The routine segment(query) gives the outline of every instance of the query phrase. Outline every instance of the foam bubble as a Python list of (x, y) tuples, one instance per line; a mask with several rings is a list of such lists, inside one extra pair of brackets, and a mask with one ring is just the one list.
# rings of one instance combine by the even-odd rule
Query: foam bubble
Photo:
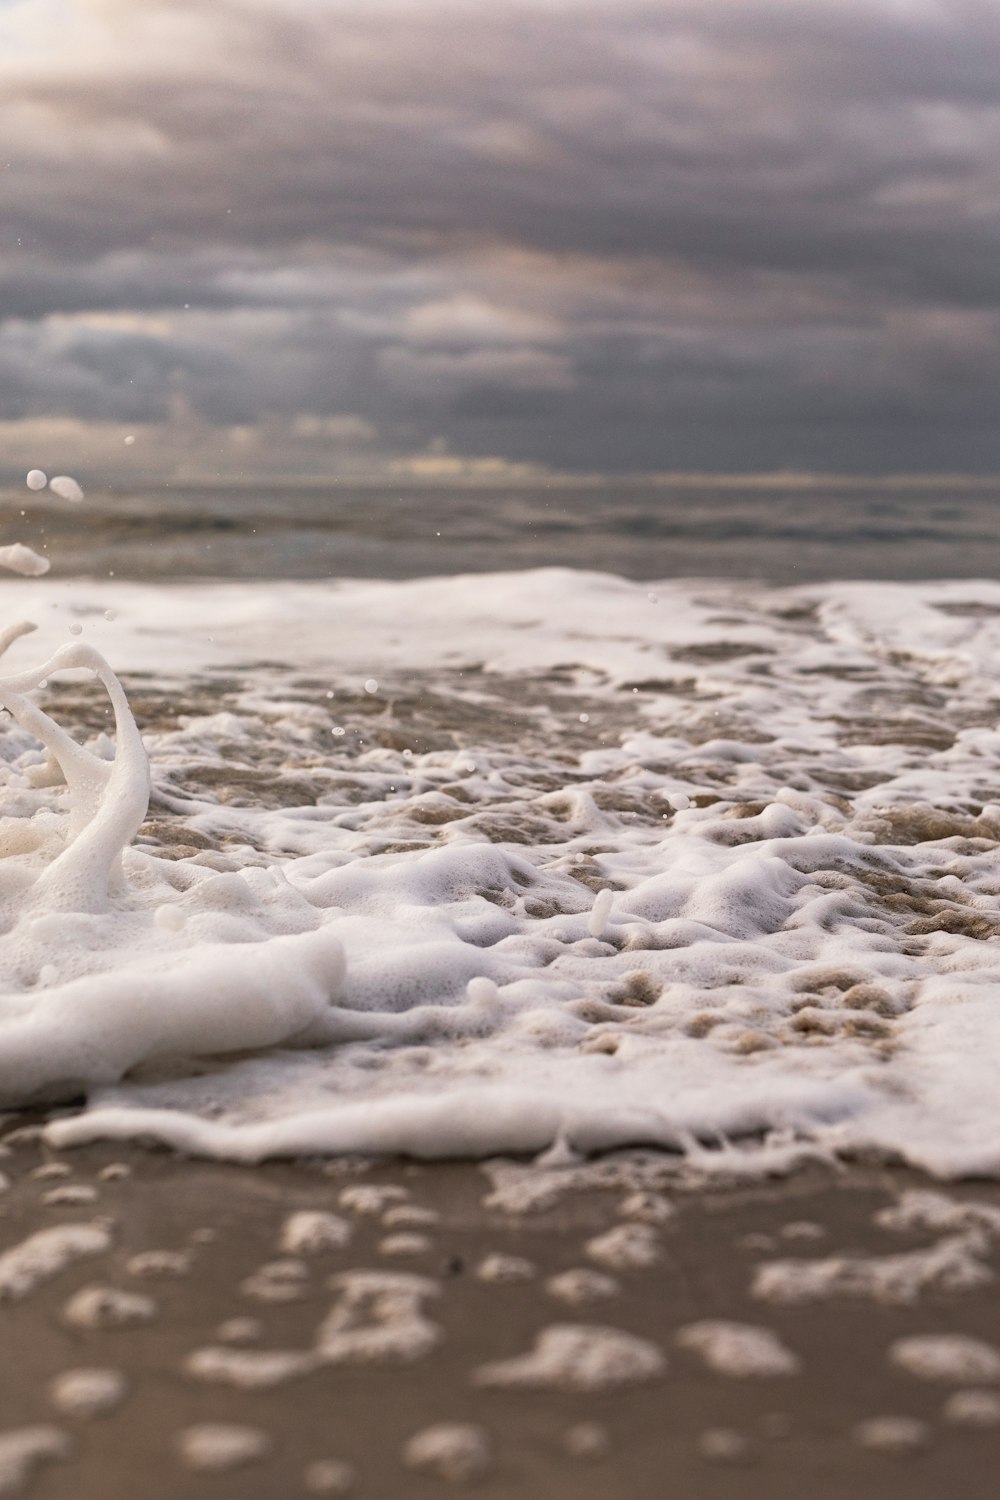
[(69, 1436), (58, 1428), (42, 1425), (27, 1427), (0, 1432), (0, 1494), (15, 1494), (28, 1484), (37, 1468), (45, 1462), (67, 1458), (71, 1455), (73, 1446)]
[(84, 491), (76, 479), (66, 475), (58, 475), (49, 480), (49, 489), (61, 498), (73, 503), (78, 503), (84, 500)]
[(383, 1238), (379, 1243), (378, 1250), (380, 1254), (388, 1256), (406, 1256), (426, 1253), (432, 1246), (431, 1240), (425, 1235), (413, 1232), (400, 1232)]
[(425, 1278), (402, 1273), (375, 1271), (350, 1271), (334, 1276), (331, 1284), (340, 1295), (318, 1328), (312, 1349), (247, 1350), (210, 1346), (193, 1352), (185, 1364), (188, 1373), (201, 1380), (217, 1382), (245, 1389), (269, 1389), (326, 1365), (406, 1363), (421, 1359), (439, 1345), (443, 1331), (425, 1315), (424, 1302), (439, 1293), (437, 1284)]
[(176, 1444), (179, 1455), (185, 1466), (196, 1471), (213, 1473), (224, 1472), (249, 1465), (266, 1457), (272, 1446), (269, 1436), (261, 1429), (237, 1424), (205, 1423), (186, 1428), (177, 1435)]
[(322, 1362), (315, 1352), (292, 1350), (252, 1350), (210, 1346), (193, 1352), (185, 1362), (186, 1372), (198, 1380), (226, 1385), (245, 1391), (270, 1390), (315, 1371)]
[(344, 1248), (351, 1238), (352, 1230), (350, 1223), (341, 1217), (324, 1210), (300, 1210), (288, 1216), (282, 1227), (280, 1239), (280, 1249), (286, 1254), (293, 1256), (305, 1254), (311, 1255)]
[(386, 1227), (430, 1227), (438, 1224), (442, 1216), (434, 1210), (414, 1204), (402, 1203), (389, 1208), (381, 1215), (381, 1224)]
[(480, 1426), (464, 1423), (438, 1423), (416, 1434), (407, 1441), (403, 1449), (403, 1461), (408, 1467), (450, 1482), (463, 1484), (487, 1475), (491, 1461), (491, 1444), (487, 1433)]
[(699, 1353), (710, 1368), (721, 1374), (741, 1378), (769, 1378), (793, 1375), (798, 1372), (800, 1362), (771, 1329), (724, 1320), (705, 1320), (682, 1327), (676, 1336), (679, 1346)]
[(620, 1285), (615, 1278), (588, 1268), (573, 1268), (550, 1277), (545, 1284), (546, 1291), (552, 1296), (572, 1306), (584, 1305), (614, 1297), (620, 1292)]
[(879, 1211), (874, 1218), (880, 1227), (903, 1232), (926, 1230), (939, 1234), (954, 1234), (976, 1229), (982, 1229), (1000, 1238), (1000, 1208), (983, 1201), (951, 1198), (935, 1190), (923, 1189), (911, 1189), (902, 1193), (897, 1202)]
[(666, 1370), (666, 1361), (661, 1350), (649, 1341), (618, 1329), (584, 1324), (557, 1324), (543, 1329), (538, 1335), (533, 1349), (526, 1354), (480, 1367), (474, 1374), (475, 1383), (483, 1386), (517, 1388), (560, 1389), (577, 1392), (593, 1392), (645, 1382), (659, 1377)]
[(85, 1206), (96, 1201), (98, 1195), (94, 1188), (85, 1184), (67, 1184), (49, 1190), (42, 1195), (42, 1205), (50, 1207), (76, 1207)]
[(48, 1161), (33, 1169), (28, 1175), (32, 1181), (40, 1182), (65, 1179), (72, 1175), (72, 1169), (68, 1162), (60, 1161)]
[(980, 1239), (968, 1236), (950, 1236), (926, 1249), (895, 1255), (870, 1257), (848, 1254), (815, 1260), (790, 1260), (766, 1262), (756, 1269), (751, 1288), (752, 1295), (766, 1301), (790, 1304), (811, 1302), (839, 1296), (860, 1297), (888, 1303), (910, 1304), (925, 1290), (961, 1291), (980, 1287), (993, 1279), (992, 1269), (979, 1258), (984, 1246)]
[(360, 1216), (377, 1216), (390, 1204), (404, 1200), (409, 1196), (407, 1190), (397, 1185), (354, 1184), (341, 1190), (338, 1200), (341, 1206)]
[(192, 1252), (188, 1250), (150, 1249), (136, 1253), (126, 1261), (126, 1269), (129, 1275), (144, 1279), (169, 1279), (183, 1277), (191, 1273), (194, 1258)]
[(611, 1270), (648, 1269), (660, 1259), (661, 1251), (655, 1231), (651, 1225), (640, 1221), (621, 1224), (589, 1240), (586, 1245), (586, 1251), (590, 1258)]
[(100, 1169), (97, 1174), (98, 1180), (105, 1182), (113, 1182), (125, 1180), (132, 1175), (132, 1168), (128, 1163), (120, 1162), (112, 1162)]
[(73, 1326), (86, 1329), (120, 1329), (136, 1327), (152, 1322), (157, 1312), (157, 1303), (150, 1297), (105, 1286), (94, 1285), (82, 1288), (71, 1297), (63, 1309), (63, 1320)]
[(1000, 1380), (1000, 1350), (980, 1339), (960, 1334), (912, 1336), (896, 1340), (890, 1347), (888, 1353), (889, 1362), (901, 1370), (925, 1380), (970, 1383)]
[(983, 1429), (1000, 1427), (1000, 1393), (990, 1390), (970, 1389), (954, 1392), (944, 1404), (942, 1415), (947, 1422), (957, 1426)]
[(25, 1240), (0, 1254), (0, 1300), (19, 1301), (32, 1294), (38, 1287), (59, 1274), (77, 1260), (105, 1253), (112, 1247), (110, 1228), (103, 1224), (81, 1224), (64, 1225), (37, 1231)]
[(26, 545), (19, 543), (0, 546), (0, 566), (23, 576), (30, 577), (39, 577), (48, 572), (51, 565), (49, 559), (41, 555)]
[(301, 1300), (305, 1293), (308, 1274), (308, 1269), (303, 1261), (290, 1257), (264, 1264), (242, 1282), (240, 1289), (244, 1295), (259, 1301), (278, 1304)]
[(128, 1381), (120, 1370), (105, 1368), (81, 1368), (64, 1371), (50, 1383), (49, 1392), (53, 1405), (65, 1415), (88, 1420), (108, 1415), (119, 1407), (124, 1400), (128, 1390)]
[(523, 1257), (499, 1252), (495, 1252), (484, 1257), (475, 1270), (478, 1279), (485, 1282), (497, 1284), (517, 1284), (532, 1280), (536, 1274), (536, 1268), (533, 1262)]

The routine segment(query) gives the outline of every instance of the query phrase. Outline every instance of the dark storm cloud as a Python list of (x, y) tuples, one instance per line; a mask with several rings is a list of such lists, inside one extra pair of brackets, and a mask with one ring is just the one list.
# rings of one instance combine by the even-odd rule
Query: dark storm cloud
[(0, 246), (0, 414), (162, 421), (178, 402), (220, 426), (352, 413), (393, 452), (444, 437), (456, 451), (585, 467), (1000, 468), (1000, 71), (1000, 12), (991, 4), (910, 0), (717, 0), (713, 5), (635, 0), (369, 0), (76, 0), (0, 9), (0, 119), (5, 161)]

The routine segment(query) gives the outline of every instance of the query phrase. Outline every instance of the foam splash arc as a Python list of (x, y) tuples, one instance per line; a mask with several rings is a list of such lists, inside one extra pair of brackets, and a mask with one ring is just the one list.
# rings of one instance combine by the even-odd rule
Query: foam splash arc
[[(314, 1046), (329, 1040), (333, 1000), (342, 985), (346, 965), (343, 947), (311, 903), (300, 901), (315, 920), (307, 930), (273, 933), (274, 924), (262, 924), (260, 940), (238, 940), (203, 919), (215, 909), (210, 898), (196, 933), (164, 931), (156, 921), (158, 891), (175, 901), (176, 890), (169, 881), (136, 890), (126, 880), (124, 857), (147, 812), (151, 786), (149, 761), (122, 685), (100, 651), (76, 641), (61, 648), (39, 667), (0, 679), (0, 704), (47, 749), (48, 760), (28, 771), (28, 781), (36, 787), (67, 785), (69, 807), (62, 847), (41, 871), (11, 885), (15, 905), (13, 983), (9, 991), (0, 984), (0, 1108), (75, 1098), (115, 1084), (142, 1065), (290, 1046)], [(28, 696), (56, 671), (86, 668), (101, 681), (113, 706), (117, 745), (111, 762), (82, 747)], [(37, 960), (18, 966), (17, 942), (49, 944), (54, 918), (98, 923), (89, 929), (97, 940), (83, 968), (46, 977)], [(20, 623), (0, 632), (0, 652), (35, 626)], [(241, 906), (262, 908), (250, 884), (241, 896)], [(198, 915), (196, 884), (186, 890), (190, 914)], [(204, 871), (204, 884), (223, 878)]]
[[(121, 877), (122, 855), (146, 817), (151, 787), (148, 757), (122, 685), (101, 653), (86, 643), (74, 642), (61, 647), (43, 665), (0, 680), (0, 703), (21, 727), (39, 739), (50, 756), (45, 774), (57, 768), (69, 791), (69, 819), (65, 847), (35, 881), (33, 891), (38, 905), (47, 910), (95, 913), (107, 911), (110, 887)], [(80, 745), (27, 696), (58, 670), (83, 667), (92, 671), (106, 689), (115, 716), (116, 758), (108, 763)], [(23, 623), (7, 628), (0, 637), (0, 653), (35, 626)]]

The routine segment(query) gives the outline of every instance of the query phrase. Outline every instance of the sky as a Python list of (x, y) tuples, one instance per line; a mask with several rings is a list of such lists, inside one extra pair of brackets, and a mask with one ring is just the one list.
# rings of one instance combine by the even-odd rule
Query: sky
[(396, 478), (515, 480), (549, 475), (799, 471), (856, 474), (1000, 473), (1000, 6), (989, 0), (218, 0), (0, 0), (0, 474), (34, 464), (115, 479)]

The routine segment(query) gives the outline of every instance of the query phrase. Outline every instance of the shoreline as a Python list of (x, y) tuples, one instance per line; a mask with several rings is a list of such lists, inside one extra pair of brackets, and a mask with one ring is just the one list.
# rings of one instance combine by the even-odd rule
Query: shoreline
[[(888, 1353), (901, 1339), (965, 1337), (1000, 1345), (1000, 1317), (992, 1282), (1000, 1236), (973, 1224), (962, 1231), (989, 1279), (963, 1292), (928, 1284), (909, 1303), (895, 1296), (835, 1294), (793, 1304), (753, 1297), (750, 1287), (765, 1262), (823, 1260), (844, 1253), (885, 1260), (940, 1246), (949, 1232), (876, 1222), (908, 1192), (926, 1191), (953, 1205), (979, 1204), (1000, 1216), (1000, 1184), (941, 1185), (901, 1168), (806, 1169), (784, 1179), (683, 1191), (658, 1177), (655, 1153), (643, 1152), (561, 1170), (494, 1164), (332, 1161), (231, 1166), (111, 1144), (57, 1154), (22, 1132), (1, 1163), (10, 1185), (0, 1198), (3, 1253), (54, 1226), (101, 1224), (107, 1243), (0, 1306), (12, 1358), (0, 1377), (4, 1433), (44, 1424), (65, 1435), (73, 1456), (41, 1461), (22, 1493), (53, 1500), (142, 1493), (146, 1500), (193, 1500), (213, 1494), (248, 1500), (291, 1500), (317, 1493), (423, 1498), (457, 1492), (567, 1500), (658, 1500), (665, 1492), (701, 1500), (751, 1495), (791, 1500), (807, 1488), (825, 1500), (851, 1496), (978, 1497), (1000, 1449), (1000, 1426), (971, 1428), (944, 1415), (954, 1392), (992, 1382), (920, 1378), (893, 1365)], [(483, 1368), (526, 1355), (544, 1329), (567, 1325), (616, 1332), (658, 1350), (666, 1368), (613, 1381), (614, 1364), (590, 1352), (595, 1388), (577, 1389), (569, 1366), (528, 1387), (481, 1384)], [(192, 1355), (204, 1349), (304, 1354), (346, 1296), (361, 1342), (257, 1390), (191, 1372)], [(796, 1360), (794, 1373), (738, 1377), (720, 1372), (678, 1334), (709, 1319), (767, 1329)], [(79, 1367), (120, 1371), (128, 1393), (111, 1414), (87, 1420), (52, 1407), (54, 1377)], [(230, 1472), (194, 1469), (180, 1447), (189, 1428), (221, 1423), (258, 1433), (261, 1450)], [(416, 1469), (412, 1440), (441, 1423), (470, 1425), (481, 1436), (480, 1468), (465, 1481), (442, 1478), (440, 1455)], [(297, 1213), (341, 1222), (346, 1243), (289, 1251), (288, 1223)], [(372, 1273), (421, 1287), (407, 1319), (357, 1285)], [(888, 1448), (864, 1447), (858, 1425), (882, 1417), (909, 1418), (912, 1451), (888, 1430)], [(97, 1286), (111, 1293), (90, 1323), (79, 1317), (80, 1291)], [(423, 1323), (435, 1330), (425, 1345), (405, 1343)], [(129, 1321), (129, 1297), (153, 1306)]]

